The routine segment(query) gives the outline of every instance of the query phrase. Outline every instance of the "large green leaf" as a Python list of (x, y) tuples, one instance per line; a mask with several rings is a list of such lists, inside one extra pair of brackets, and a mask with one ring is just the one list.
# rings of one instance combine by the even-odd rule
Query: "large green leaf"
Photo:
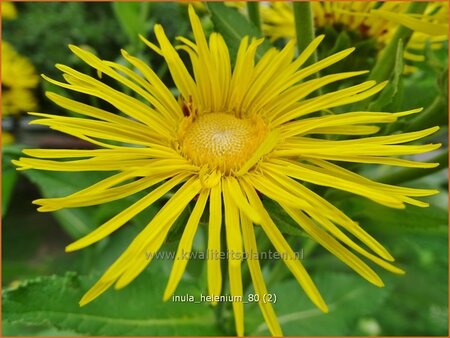
[[(262, 36), (257, 27), (235, 9), (225, 6), (224, 3), (218, 2), (208, 2), (208, 8), (210, 12), (215, 29), (222, 34), (230, 50), (230, 55), (233, 60), (235, 56), (242, 38), (246, 36), (250, 38), (254, 37), (259, 38)], [(256, 58), (260, 59), (271, 46), (270, 41), (266, 40), (263, 43), (258, 49), (256, 53)]]
[[(42, 196), (46, 198), (60, 197), (70, 194), (88, 186), (98, 181), (107, 175), (101, 172), (86, 173), (60, 172), (47, 171), (27, 170), (22, 173), (40, 188)], [(60, 210), (52, 213), (57, 219), (66, 232), (73, 238), (78, 238), (86, 234), (98, 225), (95, 221), (95, 215), (96, 211), (95, 207), (73, 208)]]
[(72, 331), (62, 331), (52, 328), (47, 325), (36, 325), (14, 324), (4, 322), (2, 326), (2, 332), (3, 336), (55, 336), (59, 337), (70, 336), (75, 336), (79, 335)]
[[(290, 280), (276, 285), (270, 289), (269, 293), (276, 296), (274, 307), (283, 331), (286, 336), (299, 334), (303, 336), (330, 335), (346, 336), (352, 333), (356, 325), (358, 318), (369, 315), (377, 311), (383, 303), (390, 291), (390, 287), (378, 288), (370, 284), (355, 274), (335, 273), (323, 273), (318, 275), (314, 279), (329, 308), (329, 314), (324, 314), (312, 304), (296, 281)], [(261, 317), (254, 313), (260, 310), (255, 306), (248, 314), (247, 319), (248, 335), (268, 335), (268, 329)], [(259, 317), (259, 321), (254, 319)]]
[[(422, 233), (413, 234), (403, 233), (396, 236), (391, 236), (384, 241), (390, 247), (397, 262), (407, 273), (401, 277), (394, 277), (396, 283), (392, 294), (396, 296), (389, 298), (383, 308), (375, 317), (383, 329), (382, 335), (399, 336), (448, 336), (448, 241), (447, 236), (437, 236), (432, 234)], [(393, 282), (386, 280), (386, 284)]]
[[(161, 301), (165, 285), (165, 278), (161, 278), (161, 270), (152, 272), (144, 272), (131, 286), (121, 291), (109, 291), (98, 299), (84, 307), (80, 308), (78, 302), (82, 296), (92, 285), (96, 281), (96, 277), (82, 277), (69, 272), (64, 276), (43, 277), (26, 282), (14, 290), (5, 290), (3, 294), (3, 320), (8, 323), (16, 324), (21, 323), (31, 325), (48, 325), (59, 330), (67, 330), (88, 335), (108, 335), (112, 336), (129, 335), (147, 336), (160, 335), (222, 335), (215, 325), (215, 316), (212, 308), (205, 303)], [(182, 295), (190, 294), (199, 297), (200, 291), (194, 283), (182, 282), (176, 294)]]

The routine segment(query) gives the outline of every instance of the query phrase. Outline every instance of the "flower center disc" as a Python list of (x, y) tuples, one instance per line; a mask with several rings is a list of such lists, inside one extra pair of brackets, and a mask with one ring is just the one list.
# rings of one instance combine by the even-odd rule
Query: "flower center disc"
[(194, 118), (189, 118), (184, 121), (180, 129), (179, 140), (183, 154), (199, 166), (207, 165), (212, 168), (216, 168), (224, 173), (228, 173), (239, 168), (245, 161), (249, 159), (253, 152), (258, 148), (267, 132), (267, 128), (261, 118), (257, 118), (241, 119), (229, 113), (208, 113)]

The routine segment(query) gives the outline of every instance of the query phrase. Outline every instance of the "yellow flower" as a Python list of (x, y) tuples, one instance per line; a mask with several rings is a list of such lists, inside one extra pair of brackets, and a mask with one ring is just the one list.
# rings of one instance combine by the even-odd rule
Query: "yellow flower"
[(1, 137), (1, 143), (2, 145), (6, 145), (14, 143), (14, 137), (11, 133), (7, 132), (6, 132), (2, 130)]
[[(442, 42), (448, 40), (448, 2), (430, 2), (424, 14), (420, 15), (406, 13), (409, 2), (386, 1), (381, 3), (373, 1), (363, 1), (357, 2), (343, 1), (327, 2), (312, 2), (312, 8), (314, 15), (316, 29), (320, 30), (327, 27), (333, 27), (353, 32), (364, 38), (373, 38), (377, 43), (378, 50), (382, 50), (392, 38), (399, 24), (404, 25), (415, 31), (406, 47), (404, 54), (405, 59), (412, 61), (423, 61), (425, 57), (421, 54), (426, 45), (427, 41), (431, 41), (431, 48), (442, 48)], [(281, 38), (295, 39), (295, 27), (293, 11), (290, 3), (284, 2), (274, 2), (269, 6), (262, 6), (263, 27), (264, 33), (274, 41)], [(410, 71), (415, 68), (405, 64), (405, 70)]]
[(372, 10), (372, 13), (386, 19), (405, 26), (416, 32), (420, 32), (431, 36), (444, 37), (448, 40), (448, 2), (431, 2), (427, 7), (425, 13), (420, 15), (414, 14), (394, 13), (382, 7), (376, 10)]
[[(185, 0), (181, 0), (180, 3), (183, 5), (190, 5), (194, 7), (197, 12), (206, 12), (207, 10), (206, 6), (205, 6), (204, 2), (200, 1)], [(226, 6), (236, 8), (240, 10), (244, 13), (245, 13), (245, 4), (247, 4), (243, 1), (228, 1), (223, 3), (226, 5)]]
[(2, 56), (1, 60), (2, 72), (2, 115), (9, 115), (32, 110), (36, 108), (37, 104), (36, 100), (32, 91), (37, 85), (39, 81), (39, 78), (35, 72), (34, 66), (30, 63), (28, 59), (17, 53), (13, 47), (8, 42), (2, 41)]
[(10, 2), (3, 2), (0, 4), (1, 8), (1, 15), (2, 19), (11, 20), (15, 19), (17, 16), (17, 11), (14, 4)]
[[(329, 310), (312, 280), (262, 203), (262, 197), (274, 200), (315, 240), (374, 285), (383, 286), (381, 278), (353, 252), (394, 273), (403, 274), (402, 270), (389, 263), (394, 260), (385, 248), (340, 210), (305, 186), (304, 182), (351, 192), (392, 208), (404, 208), (406, 203), (426, 208), (428, 204), (414, 198), (436, 194), (436, 190), (417, 189), (378, 183), (336, 165), (333, 161), (382, 164), (429, 169), (438, 164), (417, 162), (392, 156), (423, 153), (439, 148), (439, 144), (416, 145), (404, 144), (434, 133), (438, 128), (387, 136), (368, 137), (380, 129), (372, 124), (390, 123), (422, 109), (396, 113), (359, 111), (335, 115), (310, 117), (313, 113), (363, 100), (381, 91), (386, 83), (366, 82), (316, 97), (309, 96), (327, 84), (367, 73), (363, 71), (334, 74), (311, 80), (304, 79), (348, 56), (355, 48), (344, 50), (307, 67), (301, 67), (324, 38), (320, 35), (295, 59), (295, 42), (289, 42), (282, 50), (270, 49), (255, 63), (256, 50), (263, 40), (243, 38), (239, 47), (234, 68), (230, 64), (229, 50), (221, 35), (214, 32), (206, 39), (199, 19), (191, 6), (189, 12), (195, 42), (180, 36), (181, 48), (189, 54), (193, 75), (189, 71), (159, 24), (154, 28), (159, 47), (140, 37), (153, 50), (165, 59), (180, 95), (179, 103), (152, 69), (139, 59), (123, 51), (122, 55), (139, 73), (121, 64), (102, 60), (76, 46), (69, 46), (75, 54), (99, 72), (112, 78), (138, 95), (137, 99), (121, 92), (92, 77), (63, 65), (58, 65), (67, 83), (47, 78), (53, 84), (105, 100), (126, 116), (94, 107), (51, 93), (46, 94), (55, 103), (85, 117), (67, 117), (36, 113), (31, 114), (40, 118), (32, 122), (75, 136), (99, 146), (96, 150), (27, 149), (23, 151), (27, 156), (13, 162), (21, 169), (68, 171), (117, 171), (114, 175), (69, 196), (36, 200), (40, 211), (54, 211), (64, 208), (96, 205), (118, 199), (157, 186), (141, 199), (84, 237), (69, 245), (67, 251), (78, 250), (101, 240), (125, 224), (136, 215), (174, 189), (172, 196), (117, 260), (81, 299), (81, 306), (91, 302), (112, 286), (119, 290), (131, 283), (151, 262), (146, 253), (159, 251), (174, 222), (191, 202), (194, 206), (183, 232), (164, 295), (167, 300), (174, 292), (184, 272), (201, 216), (209, 208), (208, 245), (207, 277), (209, 295), (219, 296), (222, 291), (222, 270), (217, 254), (221, 252), (221, 236), (225, 234), (231, 296), (242, 296), (241, 264), (244, 253), (248, 254), (247, 262), (256, 294), (262, 295), (268, 293), (256, 254), (257, 250), (254, 225), (260, 226), (313, 303), (325, 313)], [(260, 302), (261, 311), (271, 333), (281, 335), (281, 329), (271, 304)], [(244, 304), (237, 300), (232, 303), (238, 335), (244, 335)], [(332, 140), (312, 137), (318, 134), (359, 136), (348, 140)]]

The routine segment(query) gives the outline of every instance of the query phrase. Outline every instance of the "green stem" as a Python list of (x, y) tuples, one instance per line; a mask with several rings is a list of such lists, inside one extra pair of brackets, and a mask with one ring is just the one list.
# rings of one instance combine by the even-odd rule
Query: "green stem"
[(447, 117), (448, 105), (446, 100), (442, 97), (438, 96), (428, 108), (424, 111), (418, 114), (416, 118), (411, 121), (407, 126), (406, 131), (415, 131), (420, 130), (431, 127), (437, 125), (441, 125), (445, 124)]
[(260, 7), (259, 1), (254, 1), (252, 2), (248, 1), (247, 4), (248, 15), (251, 22), (258, 28), (259, 32), (262, 32), (261, 22), (260, 15), (260, 10), (259, 5)]
[(439, 163), (438, 167), (428, 169), (406, 168), (398, 171), (394, 173), (383, 176), (375, 180), (378, 182), (389, 184), (396, 184), (405, 182), (420, 178), (421, 177), (426, 176), (438, 171), (442, 170), (448, 166), (448, 149), (447, 149), (435, 157), (428, 161), (434, 163)]
[[(293, 2), (293, 10), (295, 22), (296, 35), (297, 39), (297, 45), (299, 52), (303, 51), (315, 38), (313, 16), (312, 10), (310, 2), (302, 1), (300, 2)], [(317, 55), (315, 51), (305, 63), (304, 66), (317, 62)]]
[[(148, 20), (148, 16), (150, 8), (151, 3), (149, 2), (142, 2), (140, 5), (140, 11), (141, 9), (140, 16), (141, 22), (145, 22)], [(138, 41), (140, 42), (139, 39)]]
[[(395, 57), (397, 50), (399, 41), (403, 40), (405, 46), (406, 46), (413, 32), (412, 30), (406, 27), (401, 25), (397, 29), (393, 37), (383, 51), (378, 59), (369, 76), (369, 80), (374, 80), (380, 82), (389, 79), (393, 71), (395, 64)], [(408, 13), (420, 14), (424, 12), (429, 3), (423, 2), (413, 1), (409, 6), (407, 12)]]

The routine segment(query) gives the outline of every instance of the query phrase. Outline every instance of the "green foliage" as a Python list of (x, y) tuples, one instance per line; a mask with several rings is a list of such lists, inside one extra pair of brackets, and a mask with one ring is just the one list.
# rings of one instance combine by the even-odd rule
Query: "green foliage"
[[(232, 8), (226, 7), (223, 3), (217, 2), (208, 2), (208, 8), (211, 14), (215, 29), (222, 34), (230, 50), (230, 55), (233, 61), (237, 52), (240, 42), (244, 36), (248, 36), (251, 40), (252, 37), (257, 38), (262, 37), (257, 27), (241, 14)], [(256, 54), (256, 58), (260, 59), (262, 56), (271, 46), (270, 42), (266, 39), (258, 48)]]
[[(375, 313), (383, 304), (390, 291), (390, 287), (378, 288), (366, 282), (356, 275), (329, 272), (317, 275), (314, 279), (330, 309), (328, 314), (323, 313), (313, 305), (304, 292), (298, 285), (296, 281), (287, 281), (273, 287), (268, 292), (276, 295), (277, 301), (274, 306), (285, 336), (301, 334), (307, 336), (319, 336), (335, 335), (346, 336), (352, 334), (358, 318)], [(255, 306), (252, 312), (248, 314), (248, 332), (252, 335), (267, 335), (268, 331), (265, 323), (261, 319), (255, 322), (254, 318), (260, 317), (255, 312), (260, 310)]]
[[(398, 49), (398, 45), (402, 40), (405, 45), (409, 40), (413, 32), (413, 31), (403, 26), (399, 26), (396, 30), (393, 36), (389, 41), (387, 45), (383, 50), (377, 59), (377, 61), (370, 73), (369, 78), (378, 82), (380, 82), (389, 79), (390, 75), (393, 71), (395, 67), (396, 60), (396, 56)], [(407, 13), (416, 14), (420, 14), (424, 12), (427, 6), (427, 3), (415, 2), (411, 2), (408, 7)]]
[[(372, 38), (367, 38), (356, 32), (348, 31), (342, 27), (338, 26), (329, 26), (322, 28), (318, 28), (316, 35), (322, 34), (325, 35), (324, 39), (318, 47), (318, 59), (320, 60), (348, 48), (354, 47), (355, 51), (348, 57), (320, 71), (321, 76), (342, 72), (368, 70), (372, 68), (375, 62), (375, 57), (378, 52), (376, 41)], [(360, 83), (363, 77), (356, 77), (358, 78), (346, 80), (345, 86)], [(342, 87), (342, 82), (335, 84), (331, 84), (327, 86), (329, 92), (336, 90)]]
[[(67, 273), (63, 276), (42, 277), (25, 282), (16, 288), (4, 291), (2, 300), (4, 312), (3, 320), (8, 323), (21, 323), (29, 325), (50, 325), (55, 329), (73, 331), (80, 334), (117, 336), (122, 335), (140, 335), (144, 336), (155, 335), (222, 335), (214, 325), (215, 321), (214, 314), (211, 307), (205, 303), (197, 304), (189, 302), (162, 302), (162, 295), (166, 280), (160, 276), (161, 271), (145, 272), (134, 282), (133, 286), (120, 291), (111, 291), (92, 303), (80, 308), (78, 302), (83, 294), (89, 289), (96, 280), (96, 276), (78, 276), (73, 273)], [(194, 283), (183, 282), (175, 294), (180, 295), (190, 294), (195, 295), (200, 293)]]
[(263, 202), (266, 209), (269, 213), (274, 222), (282, 233), (289, 235), (296, 236), (307, 236), (305, 233), (295, 221), (275, 202), (269, 199), (264, 199)]
[(11, 160), (19, 155), (21, 151), (22, 147), (17, 145), (11, 145), (2, 148), (2, 217), (4, 217), (8, 209), (10, 201), (11, 196), (13, 192), (17, 179), (17, 173), (16, 168), (12, 165)]
[(76, 336), (80, 335), (73, 331), (63, 331), (53, 328), (49, 325), (35, 325), (17, 324), (13, 324), (6, 322), (2, 322), (2, 330), (4, 335), (7, 336), (54, 336), (58, 337), (69, 336)]
[(389, 111), (388, 107), (393, 106), (393, 110), (397, 110), (402, 97), (401, 95), (402, 81), (403, 77), (402, 77), (404, 66), (403, 60), (404, 58), (403, 53), (404, 55), (403, 41), (400, 39), (398, 43), (396, 52), (395, 57), (395, 61), (393, 71), (387, 87), (382, 91), (378, 97), (369, 104), (369, 111)]
[[(327, 53), (326, 56), (329, 56), (339, 52), (345, 49), (350, 48), (353, 46), (352, 41), (349, 35), (346, 31), (342, 31), (336, 36), (338, 37), (334, 37), (334, 43), (333, 47), (329, 50), (325, 50), (323, 51)], [(327, 35), (325, 35), (325, 40), (327, 37)], [(337, 34), (336, 31), (335, 34)]]
[(56, 73), (53, 66), (56, 62), (71, 66), (77, 64), (77, 58), (72, 55), (66, 45), (70, 44), (95, 46), (95, 49), (102, 51), (102, 57), (113, 58), (118, 54), (120, 47), (126, 42), (126, 37), (115, 20), (111, 20), (113, 14), (109, 4), (76, 2), (66, 3), (51, 2), (39, 3), (30, 2), (18, 4), (19, 17), (15, 20), (2, 23), (3, 31), (3, 38), (14, 43), (15, 47), (24, 55), (31, 58), (39, 73), (43, 73), (52, 75)]
[(130, 44), (129, 52), (134, 53), (142, 49), (144, 45), (139, 38), (139, 34), (145, 35), (149, 29), (153, 24), (152, 20), (149, 16), (150, 2), (113, 2), (112, 4), (115, 16), (120, 23), (122, 29), (128, 36)]
[(419, 235), (403, 233), (399, 236), (392, 236), (387, 244), (392, 248), (398, 264), (402, 264), (407, 274), (400, 278), (390, 278), (385, 282), (394, 286), (392, 293), (382, 310), (374, 316), (380, 324), (383, 329), (381, 333), (399, 336), (428, 335), (447, 335), (448, 329), (448, 249), (446, 237), (431, 233), (423, 233)]
[(353, 219), (357, 221), (370, 231), (384, 231), (390, 233), (425, 233), (446, 234), (447, 230), (448, 218), (447, 211), (433, 205), (427, 208), (421, 208), (409, 205), (404, 209), (394, 209), (383, 206), (366, 199), (354, 197), (337, 202), (337, 206), (343, 210)]
[[(84, 173), (60, 172), (45, 171), (27, 170), (22, 173), (32, 181), (32, 182), (38, 186), (44, 198), (62, 197), (71, 194), (96, 182), (106, 175), (100, 172), (92, 173), (88, 175)], [(78, 238), (86, 234), (97, 226), (93, 221), (95, 218), (96, 209), (92, 207), (78, 208), (63, 209), (52, 213), (58, 220), (66, 232), (73, 238)]]

